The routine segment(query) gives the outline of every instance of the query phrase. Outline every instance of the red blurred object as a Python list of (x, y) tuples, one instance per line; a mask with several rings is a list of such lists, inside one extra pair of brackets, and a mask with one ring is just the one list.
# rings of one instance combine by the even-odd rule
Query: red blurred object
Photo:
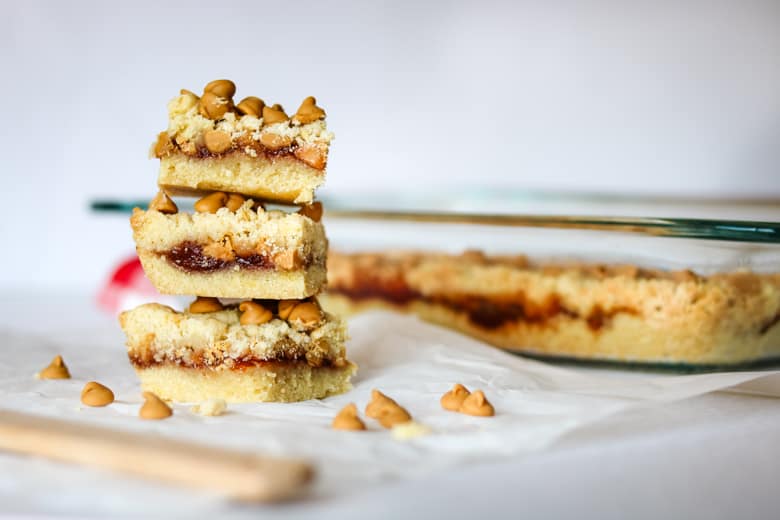
[(173, 298), (160, 295), (145, 275), (137, 255), (132, 257), (122, 262), (98, 294), (97, 299), (98, 306), (105, 311), (114, 314), (142, 303), (152, 301), (167, 303)]

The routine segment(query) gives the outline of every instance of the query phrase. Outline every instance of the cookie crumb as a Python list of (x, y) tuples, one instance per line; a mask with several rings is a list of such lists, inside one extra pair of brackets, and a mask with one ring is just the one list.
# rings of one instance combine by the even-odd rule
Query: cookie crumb
[(432, 430), (427, 426), (412, 420), (402, 423), (393, 425), (391, 433), (394, 439), (404, 441), (430, 434)]
[(227, 404), (225, 400), (216, 398), (212, 398), (190, 407), (192, 412), (203, 416), (218, 416), (223, 414), (227, 408)]

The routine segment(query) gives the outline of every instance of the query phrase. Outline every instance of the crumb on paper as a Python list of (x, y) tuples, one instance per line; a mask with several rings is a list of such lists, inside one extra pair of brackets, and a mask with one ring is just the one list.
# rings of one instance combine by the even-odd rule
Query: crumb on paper
[(394, 439), (404, 441), (430, 434), (431, 430), (428, 426), (414, 421), (408, 421), (403, 423), (397, 424), (392, 427), (392, 435)]
[(218, 416), (223, 414), (227, 408), (227, 404), (225, 400), (221, 399), (209, 399), (201, 403), (192, 406), (191, 411), (194, 413), (205, 416)]

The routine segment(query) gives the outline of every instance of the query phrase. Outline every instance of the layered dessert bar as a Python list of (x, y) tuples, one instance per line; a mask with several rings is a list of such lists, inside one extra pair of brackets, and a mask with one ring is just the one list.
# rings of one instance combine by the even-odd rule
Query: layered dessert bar
[(266, 105), (262, 99), (251, 96), (234, 103), (235, 86), (230, 80), (217, 80), (207, 84), (201, 96), (185, 90), (168, 104), (168, 129), (159, 134), (151, 153), (161, 161), (158, 184), (172, 195), (190, 195), (213, 191), (237, 192), (260, 199), (288, 203), (311, 203), (315, 188), (324, 183), (329, 145), (334, 136), (326, 128), (324, 110), (317, 105), (313, 97), (305, 98), (294, 114), (290, 117), (280, 105)]
[(326, 280), (327, 239), (321, 223), (304, 214), (265, 210), (261, 205), (237, 195), (218, 192), (196, 202), (196, 210), (206, 201), (203, 212), (183, 213), (152, 202), (149, 210), (134, 209), (131, 221), (137, 252), (147, 276), (161, 293), (198, 295), (228, 298), (304, 298), (319, 292)]
[(453, 255), (412, 252), (350, 254), (331, 253), (328, 260), (330, 286), (321, 300), (327, 310), (346, 315), (373, 308), (393, 309), (418, 314), (421, 318), (462, 332), (502, 348), (534, 355), (609, 361), (703, 365), (737, 365), (780, 357), (780, 273), (766, 274), (739, 272), (700, 276), (690, 271), (660, 271), (625, 265), (531, 263), (526, 257), (491, 257), (475, 252)]
[(120, 314), (120, 324), (127, 337), (128, 356), (140, 379), (144, 390), (152, 392), (165, 399), (182, 402), (196, 402), (217, 398), (231, 402), (270, 401), (290, 402), (324, 397), (344, 392), (351, 388), (349, 380), (357, 367), (345, 358), (345, 322), (319, 309), (316, 300), (298, 301), (248, 301), (224, 307), (215, 300), (198, 299), (188, 310), (179, 312), (161, 304), (146, 304)]

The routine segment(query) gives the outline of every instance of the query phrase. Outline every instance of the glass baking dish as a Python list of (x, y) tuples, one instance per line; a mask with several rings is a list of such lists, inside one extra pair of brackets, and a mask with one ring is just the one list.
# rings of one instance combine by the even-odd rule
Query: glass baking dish
[[(378, 308), (413, 313), (424, 319), (469, 334), (511, 351), (549, 359), (680, 369), (729, 368), (776, 364), (780, 357), (780, 204), (770, 201), (693, 201), (564, 195), (540, 196), (484, 192), (467, 195), (431, 198), (396, 195), (322, 198), (326, 210), (323, 219), (330, 242), (329, 290), (320, 297), (324, 307), (345, 315)], [(127, 211), (136, 203), (97, 201), (93, 209)], [(344, 286), (359, 277), (361, 288)], [(553, 214), (569, 207), (576, 215)], [(683, 217), (662, 218), (661, 211)], [(732, 218), (703, 218), (721, 214)]]

